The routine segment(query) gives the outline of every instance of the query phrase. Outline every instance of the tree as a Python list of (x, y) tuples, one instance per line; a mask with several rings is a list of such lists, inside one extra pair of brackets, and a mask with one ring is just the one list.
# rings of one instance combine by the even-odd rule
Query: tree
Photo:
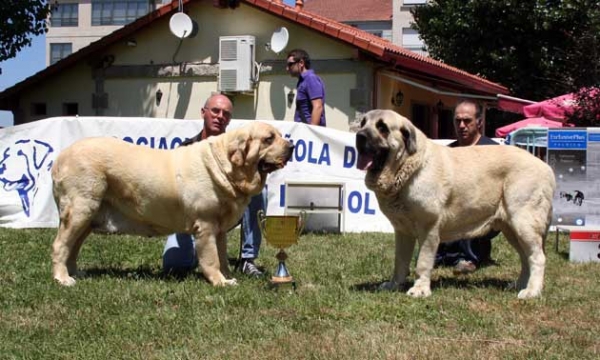
[(31, 37), (45, 33), (47, 30), (47, 18), (51, 11), (51, 7), (47, 0), (4, 0), (0, 2), (0, 62), (14, 57), (22, 48), (31, 45)]
[(500, 0), (496, 1), (482, 0), (431, 0), (425, 5), (414, 8), (412, 12), (415, 21), (412, 27), (418, 30), (431, 56), (446, 63), (507, 86), (515, 96), (538, 101), (574, 91), (583, 87), (596, 86), (600, 84), (600, 5), (598, 0)]

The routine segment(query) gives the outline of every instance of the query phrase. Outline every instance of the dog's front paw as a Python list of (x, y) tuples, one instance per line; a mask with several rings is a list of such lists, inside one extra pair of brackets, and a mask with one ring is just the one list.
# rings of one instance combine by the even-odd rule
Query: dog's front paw
[(393, 281), (387, 281), (383, 283), (377, 288), (381, 291), (398, 291), (400, 288), (401, 286), (402, 285)]
[(425, 297), (429, 297), (431, 294), (431, 289), (428, 287), (415, 285), (407, 291), (408, 295), (416, 298)]
[(76, 284), (76, 280), (72, 277), (68, 276), (66, 277), (60, 277), (62, 278), (55, 277), (55, 279), (60, 285), (65, 286), (73, 286)]
[(535, 298), (541, 296), (541, 291), (536, 291), (528, 289), (524, 289), (518, 292), (518, 299), (526, 299)]
[(228, 279), (224, 280), (223, 285), (226, 286), (237, 286), (238, 284), (237, 280), (234, 278), (230, 278), (232, 279)]

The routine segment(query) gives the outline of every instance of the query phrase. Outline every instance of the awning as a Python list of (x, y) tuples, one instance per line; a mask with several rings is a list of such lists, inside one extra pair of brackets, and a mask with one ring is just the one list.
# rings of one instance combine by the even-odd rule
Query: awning
[(524, 112), (523, 108), (528, 105), (535, 104), (535, 102), (528, 100), (509, 96), (500, 94), (497, 95), (498, 101), (498, 108), (505, 111), (516, 113), (523, 114)]

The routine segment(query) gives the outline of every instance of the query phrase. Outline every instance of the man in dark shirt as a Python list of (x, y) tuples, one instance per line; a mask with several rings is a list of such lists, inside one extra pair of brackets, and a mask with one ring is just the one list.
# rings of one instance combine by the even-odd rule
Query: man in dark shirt
[(290, 75), (298, 78), (296, 100), (296, 107), (294, 121), (314, 125), (326, 126), (325, 111), (324, 107), (325, 101), (325, 89), (321, 78), (315, 74), (311, 68), (310, 58), (307, 52), (301, 49), (294, 49), (288, 53), (286, 68)]
[[(484, 236), (472, 239), (463, 239), (447, 243), (440, 244), (435, 260), (437, 265), (454, 266), (454, 273), (461, 274), (473, 272), (483, 263), (490, 261), (491, 249), (491, 239), (500, 233), (496, 231), (492, 231)], [(454, 126), (457, 136), (457, 140), (448, 146), (453, 147), (479, 145), (499, 145), (494, 141), (481, 133), (482, 123), (482, 109), (481, 105), (471, 100), (460, 100), (457, 104), (454, 111)]]

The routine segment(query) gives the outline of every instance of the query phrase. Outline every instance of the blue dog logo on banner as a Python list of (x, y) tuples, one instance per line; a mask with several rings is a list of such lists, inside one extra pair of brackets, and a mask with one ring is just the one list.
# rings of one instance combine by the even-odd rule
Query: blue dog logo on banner
[(0, 163), (0, 183), (2, 183), (4, 191), (16, 191), (20, 197), (23, 210), (29, 218), (30, 214), (32, 201), (38, 189), (37, 184), (38, 179), (42, 173), (50, 171), (53, 162), (49, 156), (54, 150), (52, 146), (47, 143), (37, 140), (28, 140), (19, 140), (4, 150), (1, 156)]

